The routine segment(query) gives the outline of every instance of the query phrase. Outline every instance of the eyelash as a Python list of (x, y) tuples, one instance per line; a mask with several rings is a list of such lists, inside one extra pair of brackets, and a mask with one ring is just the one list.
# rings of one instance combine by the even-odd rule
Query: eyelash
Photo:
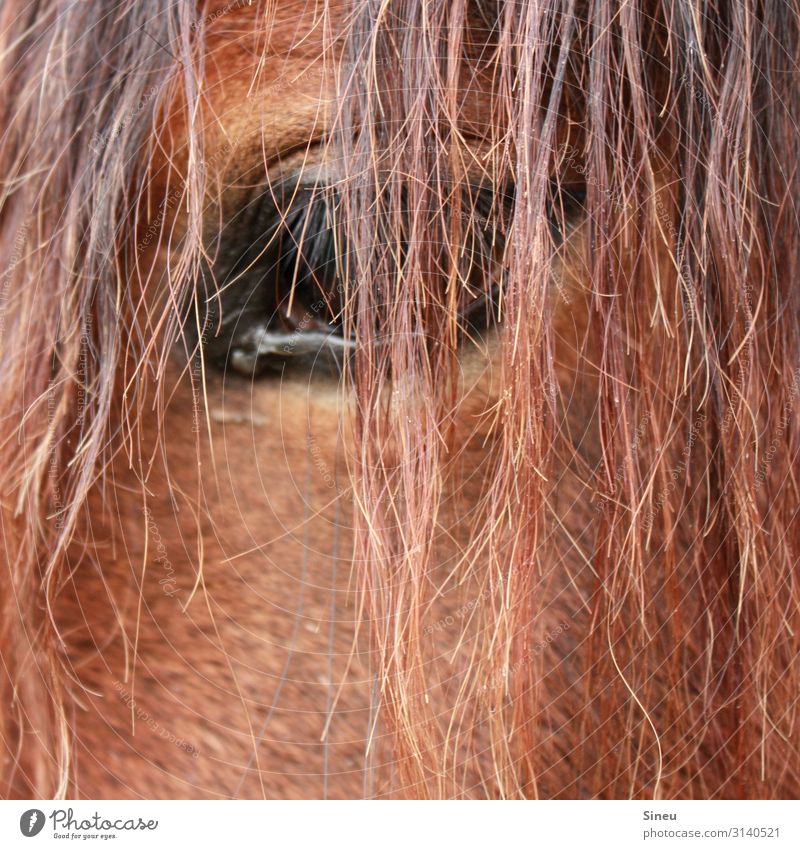
[[(336, 245), (328, 202), (324, 197), (316, 196), (304, 208), (292, 209), (283, 224), (283, 232), (278, 231), (278, 251), (276, 289), (282, 285), (288, 289), (291, 297), (299, 299), (301, 305), (309, 306), (324, 301), (327, 308), (328, 324), (339, 329), (341, 325), (341, 296), (343, 289), (337, 266)], [(276, 291), (276, 299), (282, 294)]]

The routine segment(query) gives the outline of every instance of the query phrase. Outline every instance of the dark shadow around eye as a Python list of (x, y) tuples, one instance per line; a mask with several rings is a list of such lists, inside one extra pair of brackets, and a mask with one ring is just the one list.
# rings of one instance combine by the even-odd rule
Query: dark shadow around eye
[[(346, 250), (341, 234), (336, 235), (333, 211), (337, 202), (335, 190), (293, 178), (255, 194), (228, 217), (216, 240), (213, 264), (205, 265), (196, 286), (196, 297), (201, 308), (201, 331), (192, 333), (203, 346), (207, 364), (249, 377), (282, 370), (289, 364), (340, 371), (342, 360), (354, 348), (353, 341), (342, 333), (345, 284), (341, 278), (337, 250)], [(502, 253), (507, 225), (514, 200), (513, 188), (500, 193), (483, 185), (468, 187), (462, 219), (470, 222), (471, 231), (467, 235), (468, 249), (476, 255), (472, 275), (483, 278)], [(561, 242), (582, 212), (586, 189), (581, 186), (558, 186), (555, 181), (551, 184), (550, 225), (554, 242)], [(466, 292), (459, 311), (464, 329), (482, 331), (495, 322), (495, 297), (498, 284), (477, 278), (472, 292)], [(195, 322), (187, 320), (188, 332)]]
[(219, 236), (213, 264), (205, 267), (196, 288), (202, 311), (202, 342), (208, 363), (252, 377), (288, 360), (304, 360), (330, 350), (338, 356), (348, 347), (341, 333), (342, 287), (337, 277), (335, 243), (329, 203), (321, 189), (288, 181), (259, 192), (227, 220)]

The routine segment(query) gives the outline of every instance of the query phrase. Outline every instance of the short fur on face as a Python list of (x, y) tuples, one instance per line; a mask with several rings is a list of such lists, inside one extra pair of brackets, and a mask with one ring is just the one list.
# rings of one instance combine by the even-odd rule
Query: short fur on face
[(109, 13), (100, 3), (5, 2), (2, 6), (0, 187), (0, 514), (3, 570), (0, 574), (0, 784), (3, 797), (300, 798), (784, 798), (800, 793), (798, 725), (800, 613), (797, 454), (800, 447), (798, 296), (798, 12), (784, 0), (737, 0), (703, 18), (689, 0), (300, 2), (124, 2)]

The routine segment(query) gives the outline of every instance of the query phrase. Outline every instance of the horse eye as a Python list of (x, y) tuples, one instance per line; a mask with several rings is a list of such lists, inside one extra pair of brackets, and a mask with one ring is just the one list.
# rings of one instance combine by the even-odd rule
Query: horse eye
[[(294, 178), (258, 191), (228, 215), (194, 289), (201, 315), (199, 338), (207, 363), (251, 378), (293, 362), (306, 366), (340, 368), (343, 359), (355, 344), (343, 335), (344, 281), (340, 277), (337, 250), (346, 250), (341, 234), (336, 235), (333, 212), (338, 199), (334, 190), (316, 183), (306, 184)], [(499, 269), (514, 200), (513, 185), (501, 191), (486, 185), (464, 186), (460, 201), (448, 213), (459, 215), (466, 224), (461, 273), (464, 284), (459, 308), (461, 326), (479, 331), (493, 325), (496, 315), (496, 297), (500, 284)], [(550, 229), (556, 243), (565, 239), (583, 211), (584, 187), (559, 185), (554, 180), (550, 187), (549, 210)], [(186, 324), (190, 332), (197, 333), (193, 308)]]
[(352, 344), (342, 336), (342, 305), (343, 287), (337, 271), (330, 193), (317, 186), (293, 182), (263, 190), (228, 217), (220, 234), (212, 263), (205, 267), (196, 287), (197, 297), (203, 306), (201, 339), (208, 362), (253, 378), (271, 366), (282, 365), (288, 360), (317, 360), (321, 355), (338, 360)]

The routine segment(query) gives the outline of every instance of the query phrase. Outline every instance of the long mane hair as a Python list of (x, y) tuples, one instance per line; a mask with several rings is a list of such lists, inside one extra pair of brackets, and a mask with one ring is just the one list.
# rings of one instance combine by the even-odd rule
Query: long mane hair
[[(336, 92), (326, 144), (338, 162), (335, 215), (343, 243), (344, 323), (357, 349), (343, 376), (353, 396), (355, 563), (398, 792), (418, 796), (774, 797), (800, 794), (800, 591), (797, 456), (800, 449), (800, 395), (798, 168), (800, 9), (788, 0), (696, 4), (687, 0), (396, 0), (351, 0), (328, 57)], [(196, 356), (185, 307), (204, 254), (205, 200), (212, 191), (202, 128), (207, 35), (215, 9), (180, 0), (124, 0), (117, 4), (6, 0), (0, 8), (0, 175), (0, 422), (0, 524), (2, 532), (0, 647), (0, 776), (3, 797), (65, 795), (71, 771), (70, 716), (80, 705), (80, 671), (70, 667), (55, 611), (89, 542), (88, 494), (102, 490), (109, 460), (124, 451), (133, 469), (148, 467), (136, 437), (138, 422), (161, 392), (161, 364), (177, 350)], [(454, 440), (453, 418), (459, 403), (460, 290), (479, 278), (501, 321), (492, 407), (483, 411), (482, 499), (469, 506), (457, 560), (447, 565), (470, 603), (453, 639), (469, 641), (471, 661), (464, 669), (449, 669), (431, 603), (447, 582), (437, 560), (444, 518), (461, 509), (449, 479), (473, 454)], [(566, 533), (585, 575), (579, 606), (564, 616), (562, 667), (550, 669), (539, 629), (546, 576), (560, 567)], [(562, 188), (580, 183), (580, 225), (569, 240), (553, 209)], [(575, 710), (556, 724), (541, 693), (547, 679), (574, 695)], [(262, 2), (252, 16), (260, 50), (281, 18), (276, 4)], [(149, 230), (169, 260), (163, 277), (136, 247)], [(578, 345), (564, 344), (564, 313), (579, 322)], [(471, 766), (479, 756), (492, 765), (474, 788)], [(477, 184), (491, 187), (492, 203), (476, 205)], [(446, 715), (433, 709), (432, 690), (446, 693)], [(567, 292), (555, 284), (577, 268)], [(403, 404), (382, 389), (400, 387)], [(327, 28), (329, 3), (317, 11)]]

